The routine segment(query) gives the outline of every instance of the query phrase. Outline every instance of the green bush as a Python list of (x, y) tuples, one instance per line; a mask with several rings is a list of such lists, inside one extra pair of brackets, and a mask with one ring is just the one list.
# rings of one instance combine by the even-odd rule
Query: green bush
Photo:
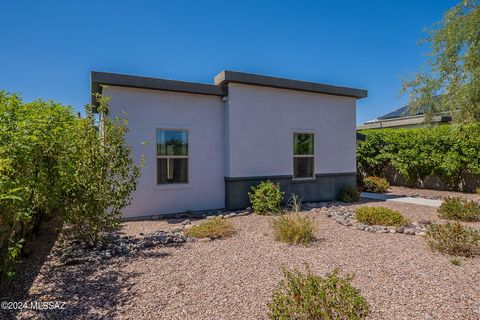
[(477, 189), (476, 187), (475, 193), (478, 195), (480, 195), (480, 187), (478, 187)]
[(217, 217), (215, 218), (206, 220), (197, 225), (196, 225), (185, 231), (185, 235), (196, 238), (208, 238), (213, 239), (224, 238), (232, 236), (235, 232), (235, 228), (231, 221), (228, 220), (221, 217)]
[(358, 201), (360, 197), (360, 195), (357, 189), (352, 187), (347, 187), (343, 189), (340, 195), (339, 200), (343, 202), (350, 203)]
[(447, 219), (459, 220), (467, 222), (480, 221), (480, 204), (475, 201), (470, 201), (464, 198), (458, 197), (446, 197), (441, 206), (440, 206), (437, 211), (440, 217)]
[(480, 231), (473, 228), (464, 226), (458, 222), (452, 222), (454, 223), (440, 224), (433, 224), (428, 226), (426, 236), (427, 242), (433, 250), (436, 250), (440, 252), (457, 256), (463, 256), (470, 257), (480, 254)]
[(365, 178), (363, 182), (364, 184), (365, 191), (370, 192), (379, 193), (383, 193), (387, 192), (390, 185), (386, 179), (374, 176), (370, 176)]
[(360, 133), (366, 134), (366, 140), (357, 144), (357, 171), (365, 176), (370, 175), (381, 176), (385, 174), (387, 168), (391, 166), (405, 178), (409, 184), (413, 185), (423, 179), (432, 175), (440, 177), (443, 181), (452, 187), (458, 187), (461, 180), (466, 174), (480, 174), (480, 127), (480, 123), (474, 124), (441, 126), (430, 128), (400, 129), (377, 129), (365, 130)]
[(274, 234), (275, 240), (292, 244), (300, 244), (307, 245), (315, 240), (315, 226), (313, 220), (308, 216), (297, 213), (287, 214), (274, 218), (273, 223)]
[(396, 227), (404, 226), (408, 224), (408, 220), (399, 212), (388, 208), (378, 206), (376, 207), (370, 207), (360, 207), (355, 210), (355, 219), (359, 222), (371, 225), (398, 226)]
[(63, 206), (63, 199), (65, 195), (66, 175), (66, 168), (71, 164), (70, 159), (69, 146), (71, 145), (72, 129), (75, 125), (75, 117), (71, 108), (51, 101), (38, 100), (30, 103), (23, 102), (19, 96), (0, 91), (0, 280), (14, 275), (14, 266), (21, 256), (25, 239), (38, 232), (40, 225), (45, 218), (60, 212)]
[(269, 315), (270, 319), (281, 320), (300, 319), (309, 320), (324, 319), (322, 320), (346, 319), (363, 319), (367, 317), (369, 312), (369, 305), (365, 298), (361, 295), (360, 291), (351, 285), (352, 275), (348, 275), (344, 277), (339, 276), (338, 268), (324, 277), (313, 275), (308, 267), (304, 275), (299, 271), (295, 270), (291, 271), (284, 269), (283, 273), (284, 277), (274, 291), (272, 300), (269, 304)]
[(262, 181), (259, 185), (251, 187), (251, 192), (248, 193), (250, 200), (252, 206), (253, 212), (263, 215), (266, 214), (279, 213), (281, 210), (281, 203), (283, 198), (283, 194), (278, 183), (276, 184), (270, 181)]
[(126, 123), (119, 120), (108, 119), (108, 98), (97, 96), (98, 111), (105, 116), (100, 124), (93, 114), (91, 105), (86, 108), (87, 118), (78, 118), (71, 108), (51, 101), (38, 100), (27, 104), (16, 95), (0, 91), (0, 280), (14, 275), (14, 266), (21, 257), (25, 241), (32, 235), (38, 232), (42, 222), (55, 216), (72, 225), (73, 235), (88, 244), (96, 243), (104, 230), (119, 224), (120, 209), (129, 204), (130, 194), (135, 188), (141, 168), (133, 164), (130, 149), (125, 143)]
[(131, 148), (125, 141), (125, 135), (127, 131), (127, 121), (116, 118), (112, 119), (109, 116), (108, 98), (97, 94), (96, 99), (98, 103), (96, 110), (101, 115), (98, 124), (92, 111), (94, 107), (90, 105), (86, 107), (86, 117), (77, 120), (72, 138), (74, 142), (70, 149), (72, 165), (66, 168), (68, 180), (65, 189), (65, 221), (73, 226), (73, 232), (75, 236), (87, 245), (92, 246), (96, 245), (106, 231), (119, 225), (121, 214), (121, 210), (130, 204), (132, 192), (136, 189), (137, 181), (140, 176), (143, 159), (140, 164), (135, 164), (132, 157)]

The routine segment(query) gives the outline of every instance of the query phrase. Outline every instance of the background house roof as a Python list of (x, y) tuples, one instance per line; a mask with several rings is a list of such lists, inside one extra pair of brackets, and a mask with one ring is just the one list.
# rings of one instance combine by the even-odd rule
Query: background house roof
[[(358, 126), (356, 130), (367, 129), (374, 129), (392, 127), (404, 128), (413, 127), (420, 127), (426, 125), (426, 114), (428, 110), (428, 106), (424, 106), (413, 112), (410, 109), (409, 104), (377, 118), (366, 122), (362, 125)], [(430, 123), (448, 123), (452, 121), (452, 118), (448, 112), (444, 112), (435, 115), (430, 119)]]
[(419, 108), (416, 112), (412, 113), (410, 109), (409, 111), (409, 105), (402, 107), (386, 114), (377, 118), (379, 120), (392, 119), (397, 118), (401, 118), (409, 116), (420, 115), (425, 114), (427, 110), (427, 107)]

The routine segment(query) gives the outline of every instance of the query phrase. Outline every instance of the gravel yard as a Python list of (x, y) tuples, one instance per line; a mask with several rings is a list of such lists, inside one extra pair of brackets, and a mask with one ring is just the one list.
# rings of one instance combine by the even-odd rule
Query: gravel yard
[(398, 186), (390, 186), (389, 193), (397, 195), (403, 195), (407, 196), (420, 197), (432, 199), (438, 199), (440, 200), (446, 197), (463, 197), (470, 200), (475, 200), (480, 201), (480, 195), (469, 193), (458, 192), (450, 191), (442, 191), (427, 189), (417, 189)]
[[(238, 231), (231, 239), (189, 242), (175, 247), (157, 247), (125, 257), (116, 257), (96, 263), (54, 267), (48, 259), (34, 280), (24, 301), (66, 301), (65, 309), (52, 311), (22, 311), (14, 315), (21, 319), (113, 318), (118, 319), (266, 319), (268, 312), (267, 304), (270, 300), (272, 291), (281, 277), (281, 267), (302, 268), (304, 263), (308, 263), (314, 273), (324, 274), (339, 266), (343, 273), (356, 273), (353, 284), (361, 290), (371, 305), (371, 319), (480, 319), (480, 258), (462, 259), (461, 266), (454, 266), (449, 261), (450, 257), (430, 251), (422, 237), (399, 234), (376, 234), (340, 225), (326, 215), (327, 210), (313, 209), (304, 213), (313, 217), (318, 227), (316, 243), (308, 247), (290, 246), (272, 240), (271, 217), (252, 215), (231, 218)], [(171, 230), (180, 226), (182, 220), (133, 221), (124, 223), (121, 232), (127, 235), (137, 235), (162, 230)], [(424, 219), (438, 220), (434, 208), (398, 203), (375, 202), (348, 206), (353, 208), (362, 205), (380, 205), (399, 210), (411, 220)], [(22, 299), (7, 291), (1, 296)]]

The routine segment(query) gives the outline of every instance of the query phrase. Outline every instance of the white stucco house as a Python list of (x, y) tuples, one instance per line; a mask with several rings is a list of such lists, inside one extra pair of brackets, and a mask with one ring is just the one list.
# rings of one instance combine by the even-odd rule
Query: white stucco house
[(252, 186), (264, 180), (279, 182), (287, 198), (292, 193), (299, 195), (305, 202), (330, 200), (335, 199), (344, 187), (355, 186), (356, 168), (356, 100), (367, 96), (367, 91), (358, 89), (230, 71), (224, 71), (215, 76), (213, 85), (99, 72), (91, 72), (92, 93), (101, 93), (111, 97), (110, 108), (111, 116), (127, 117), (129, 130), (126, 137), (137, 160), (144, 154), (146, 161), (131, 205), (124, 210), (124, 218), (130, 218), (183, 212), (222, 209), (240, 209), (249, 206), (248, 192)]

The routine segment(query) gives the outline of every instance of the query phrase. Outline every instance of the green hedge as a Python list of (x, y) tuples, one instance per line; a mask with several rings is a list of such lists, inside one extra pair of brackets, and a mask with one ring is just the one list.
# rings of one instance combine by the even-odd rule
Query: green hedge
[(480, 123), (466, 125), (447, 125), (430, 128), (402, 129), (373, 129), (361, 131), (366, 135), (366, 141), (357, 143), (357, 161), (358, 171), (365, 176), (369, 175), (384, 176), (386, 168), (390, 165), (403, 176), (409, 184), (413, 184), (430, 176), (437, 176), (450, 186), (454, 188), (458, 186), (465, 174), (480, 174)]

